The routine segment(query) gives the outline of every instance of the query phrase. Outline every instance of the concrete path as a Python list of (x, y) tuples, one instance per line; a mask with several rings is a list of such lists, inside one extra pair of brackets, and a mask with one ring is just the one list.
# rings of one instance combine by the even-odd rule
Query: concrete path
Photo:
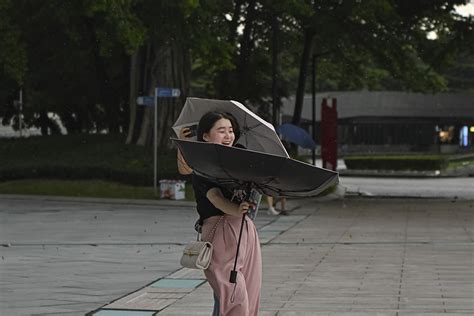
[[(335, 201), (318, 202), (314, 200), (289, 201), (291, 206), (300, 205), (290, 216), (272, 217), (260, 212), (257, 223), (262, 244), (264, 274), (260, 315), (474, 315), (474, 283), (473, 200), (346, 199)], [(0, 197), (0, 256), (0, 315), (83, 315), (89, 312), (95, 315), (210, 315), (213, 303), (211, 290), (199, 272), (179, 268), (178, 261), (183, 244), (194, 237), (192, 226), (195, 216), (192, 205), (164, 206), (159, 204), (135, 205), (18, 199)]]
[(352, 177), (342, 176), (340, 179), (340, 187), (346, 189), (349, 194), (364, 196), (388, 197), (439, 198), (453, 198), (474, 200), (474, 177), (440, 178), (400, 178)]

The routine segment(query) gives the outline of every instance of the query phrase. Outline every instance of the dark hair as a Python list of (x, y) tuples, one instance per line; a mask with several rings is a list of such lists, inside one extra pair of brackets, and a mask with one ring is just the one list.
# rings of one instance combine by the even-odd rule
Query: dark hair
[(238, 139), (240, 135), (240, 129), (238, 124), (233, 115), (227, 112), (212, 111), (208, 112), (202, 116), (199, 122), (197, 130), (197, 141), (204, 141), (203, 136), (204, 134), (209, 132), (218, 120), (223, 119), (221, 118), (228, 119), (231, 123), (235, 137), (234, 144)]

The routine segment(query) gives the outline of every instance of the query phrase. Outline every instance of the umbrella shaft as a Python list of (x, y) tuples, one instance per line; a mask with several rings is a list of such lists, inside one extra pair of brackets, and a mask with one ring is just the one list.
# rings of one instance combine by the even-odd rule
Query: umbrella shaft
[(242, 217), (241, 225), (240, 229), (239, 236), (236, 253), (233, 270), (231, 271), (230, 278), (230, 283), (236, 283), (237, 279), (237, 273), (236, 268), (239, 251), (241, 240), (243, 228), (244, 223), (246, 214), (243, 214)]

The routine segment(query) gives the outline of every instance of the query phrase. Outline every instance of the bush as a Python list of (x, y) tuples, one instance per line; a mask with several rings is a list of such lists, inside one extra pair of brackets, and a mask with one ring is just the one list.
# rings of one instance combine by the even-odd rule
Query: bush
[[(117, 135), (97, 135), (81, 134), (79, 135), (55, 136), (42, 136), (19, 139), (0, 139), (0, 181), (19, 179), (44, 178), (65, 179), (73, 180), (80, 179), (99, 179), (115, 181), (135, 185), (153, 185), (153, 155), (152, 148), (134, 145), (125, 145), (123, 136)], [(173, 149), (158, 153), (158, 179), (171, 178), (181, 178), (177, 171), (176, 160), (176, 153)]]
[(347, 168), (350, 169), (397, 170), (416, 170), (420, 171), (433, 170), (440, 170), (446, 168), (447, 164), (447, 160), (442, 156), (432, 155), (434, 156), (353, 156), (345, 157), (344, 160)]

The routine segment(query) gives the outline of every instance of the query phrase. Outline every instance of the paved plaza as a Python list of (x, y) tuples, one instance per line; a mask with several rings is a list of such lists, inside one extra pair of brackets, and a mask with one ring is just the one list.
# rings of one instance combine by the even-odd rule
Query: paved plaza
[[(289, 205), (294, 209), (289, 216), (272, 217), (261, 211), (257, 220), (263, 255), (263, 286), (261, 295), (261, 315), (474, 315), (473, 218), (473, 201), (458, 199), (401, 199), (351, 198), (331, 201), (310, 200), (290, 200)], [(201, 272), (180, 268), (178, 261), (184, 244), (195, 237), (192, 228), (196, 216), (192, 203), (169, 202), (121, 203), (93, 200), (28, 198), (0, 196), (0, 256), (0, 315), (7, 315), (144, 315), (210, 315), (213, 303), (212, 293)]]

